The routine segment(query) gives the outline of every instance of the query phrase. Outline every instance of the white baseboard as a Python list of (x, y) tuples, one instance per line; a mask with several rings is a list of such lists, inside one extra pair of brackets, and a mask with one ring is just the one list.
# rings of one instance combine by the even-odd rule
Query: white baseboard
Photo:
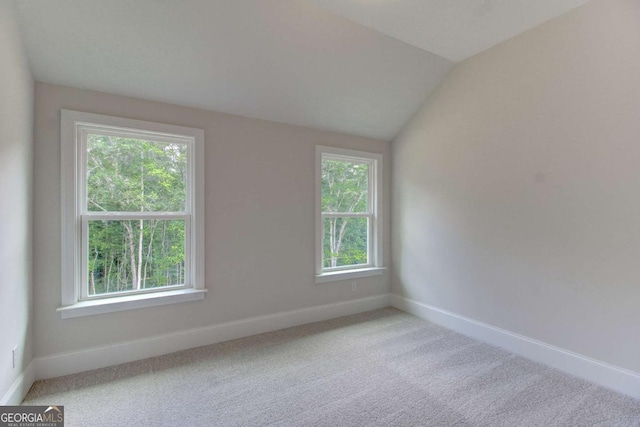
[(502, 329), (444, 310), (396, 295), (391, 295), (391, 305), (394, 307), (470, 337), (501, 347), (511, 352), (540, 363), (625, 394), (640, 399), (640, 374), (576, 353)]
[(32, 360), (23, 372), (19, 375), (6, 393), (0, 401), (0, 406), (11, 405), (19, 405), (33, 384), (36, 378), (36, 373), (35, 364)]
[(363, 312), (390, 306), (390, 294), (384, 294), (365, 298), (278, 313), (177, 332), (148, 338), (78, 351), (58, 354), (34, 359), (36, 366), (36, 376), (38, 380), (56, 377), (153, 357), (188, 349), (305, 324)]
[(447, 311), (396, 295), (385, 294), (366, 298), (266, 315), (132, 341), (34, 359), (15, 381), (0, 401), (0, 405), (16, 405), (20, 403), (35, 380), (51, 378), (119, 364), (262, 333), (382, 308), (390, 305), (404, 311), (468, 336), (503, 348), (516, 354), (636, 398), (640, 398), (640, 374), (603, 362)]

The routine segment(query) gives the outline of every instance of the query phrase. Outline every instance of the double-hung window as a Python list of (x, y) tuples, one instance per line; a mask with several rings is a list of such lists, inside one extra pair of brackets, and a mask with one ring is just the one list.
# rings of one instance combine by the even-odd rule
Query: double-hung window
[(382, 158), (380, 154), (320, 146), (316, 146), (316, 283), (382, 274)]
[(203, 130), (63, 110), (61, 128), (63, 195), (62, 306), (59, 310), (63, 318), (73, 317), (202, 299), (204, 295), (203, 258)]

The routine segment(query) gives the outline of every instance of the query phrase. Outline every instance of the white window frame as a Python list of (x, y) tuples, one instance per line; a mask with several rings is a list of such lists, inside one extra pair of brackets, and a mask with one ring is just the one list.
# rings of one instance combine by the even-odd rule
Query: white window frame
[[(383, 227), (382, 212), (383, 208), (382, 199), (383, 181), (382, 177), (383, 165), (383, 155), (376, 153), (317, 145), (316, 150), (316, 165), (315, 170), (316, 180), (316, 266), (315, 283), (322, 283), (352, 279), (383, 274)], [(368, 195), (368, 202), (367, 211), (362, 213), (328, 213), (322, 212), (322, 159), (329, 159), (369, 164)], [(329, 217), (347, 217), (368, 218), (368, 262), (360, 265), (324, 268), (324, 253), (323, 248), (324, 220)]]
[[(68, 110), (61, 110), (62, 250), (62, 306), (58, 309), (63, 319), (204, 299), (206, 291), (204, 284), (204, 130)], [(187, 145), (187, 189), (185, 210), (180, 212), (143, 213), (139, 212), (113, 212), (105, 213), (88, 211), (86, 204), (86, 144), (88, 132), (119, 136), (127, 136), (151, 141), (174, 142)], [(160, 219), (165, 220), (180, 219), (185, 221), (185, 285), (93, 296), (88, 295), (88, 266), (84, 259), (88, 244), (88, 221), (101, 219)]]

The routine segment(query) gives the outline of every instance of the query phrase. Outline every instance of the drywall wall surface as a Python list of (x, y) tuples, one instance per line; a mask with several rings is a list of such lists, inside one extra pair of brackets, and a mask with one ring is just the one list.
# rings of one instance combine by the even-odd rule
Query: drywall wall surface
[[(388, 142), (357, 137), (102, 93), (47, 84), (36, 83), (35, 211), (35, 259), (36, 355), (40, 357), (153, 336), (258, 316), (388, 293), (390, 288), (388, 274), (360, 279), (357, 291), (352, 291), (351, 281), (318, 284), (314, 282), (315, 194), (314, 180), (315, 144), (326, 145), (383, 153), (388, 159), (390, 147)], [(198, 128), (205, 130), (205, 234), (205, 275), (208, 292), (205, 300), (80, 318), (62, 320), (56, 310), (61, 304), (60, 217), (60, 109), (67, 109)], [(387, 202), (386, 255), (389, 260), (389, 206)], [(387, 169), (385, 185), (388, 195), (391, 172)]]
[[(33, 149), (33, 80), (23, 48), (12, 3), (7, 0), (0, 0), (0, 231), (0, 269), (2, 279), (0, 285), (0, 371), (0, 400), (28, 365), (32, 357), (32, 318), (31, 249), (32, 157)], [(12, 351), (15, 346), (18, 350), (16, 365), (14, 369)]]
[(393, 292), (400, 295), (640, 373), (640, 341), (638, 337), (640, 291), (640, 2), (629, 0), (597, 0), (458, 64), (392, 144)]

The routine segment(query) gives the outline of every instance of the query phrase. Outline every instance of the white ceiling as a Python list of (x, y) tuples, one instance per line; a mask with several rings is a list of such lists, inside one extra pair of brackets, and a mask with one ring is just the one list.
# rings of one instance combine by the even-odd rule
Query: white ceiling
[(18, 9), (23, 36), (35, 79), (39, 81), (90, 89), (311, 127), (391, 140), (452, 66), (451, 62), (330, 13), (305, 0), (20, 0), (15, 2)]
[(582, 3), (587, 0), (61, 0), (15, 0), (25, 44), (35, 80), (95, 90), (370, 137), (391, 140), (434, 89), (457, 60), (490, 46)]
[(341, 16), (405, 42), (457, 62), (465, 59), (566, 12), (590, 0), (310, 0), (317, 4)]

